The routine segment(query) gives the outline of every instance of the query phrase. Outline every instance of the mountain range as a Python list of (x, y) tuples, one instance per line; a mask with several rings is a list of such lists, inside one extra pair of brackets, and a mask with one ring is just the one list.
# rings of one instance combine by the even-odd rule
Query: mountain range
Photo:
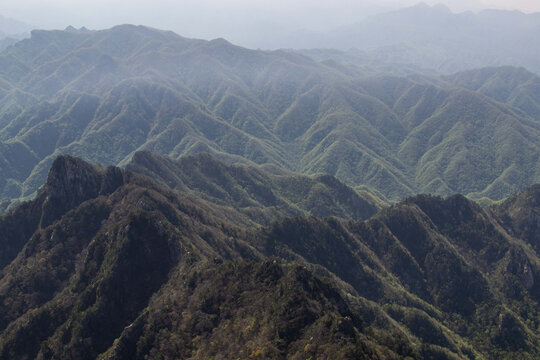
[(0, 51), (29, 36), (32, 27), (22, 22), (12, 19), (4, 17), (0, 15)]
[[(539, 352), (540, 294), (539, 221), (540, 187), (533, 186), (495, 206), (484, 209), (459, 194), (444, 199), (421, 194), (384, 209), (365, 221), (354, 217), (371, 209), (371, 204), (359, 201), (346, 208), (331, 202), (325, 212), (349, 217), (320, 217), (307, 214), (326, 208), (324, 203), (289, 218), (290, 208), (271, 204), (288, 201), (301, 205), (283, 184), (293, 181), (289, 174), (270, 168), (227, 164), (206, 154), (176, 160), (139, 152), (127, 169), (94, 165), (66, 155), (54, 160), (46, 181), (35, 199), (20, 205), (0, 218), (1, 247), (0, 275), (0, 358), (72, 359), (245, 358), (295, 358), (318, 357), (390, 359), (534, 359)], [(260, 212), (246, 212), (241, 199), (272, 207), (274, 220), (262, 226)], [(325, 184), (334, 191), (355, 191), (335, 180), (297, 176), (296, 182)], [(242, 184), (246, 190), (240, 194), (234, 183)], [(160, 174), (155, 180), (145, 175)], [(224, 176), (211, 176), (211, 170)]]
[[(538, 14), (500, 11), (454, 14), (444, 6), (420, 5), (370, 17), (355, 25), (324, 35), (300, 34), (287, 40), (313, 42), (315, 48), (271, 51), (244, 49), (223, 39), (199, 40), (144, 26), (122, 25), (99, 31), (70, 27), (63, 30), (33, 30), (30, 37), (21, 41), (1, 40), (0, 47), (0, 359), (420, 359), (537, 359), (540, 353), (540, 104)], [(0, 38), (5, 29), (24, 25), (0, 17)]]
[(270, 163), (291, 171), (307, 174), (323, 173), (333, 175), (351, 187), (370, 192), (384, 201), (396, 201), (418, 193), (430, 193), (443, 196), (458, 193), (488, 202), (501, 199), (540, 181), (539, 143), (540, 77), (521, 67), (491, 67), (442, 76), (425, 73), (396, 71), (402, 67), (356, 65), (329, 59), (323, 60), (292, 52), (250, 50), (233, 45), (222, 39), (210, 41), (187, 39), (173, 33), (140, 26), (124, 25), (101, 31), (69, 28), (63, 31), (33, 31), (31, 38), (17, 43), (0, 54), (0, 198), (5, 209), (15, 199), (32, 197), (43, 182), (54, 159), (61, 154), (69, 154), (102, 164), (126, 166), (137, 151), (144, 150), (177, 158), (185, 155), (206, 152), (228, 161), (253, 165)]
[(147, 152), (136, 152), (126, 169), (145, 175), (162, 185), (184, 193), (190, 194), (222, 206), (232, 206), (258, 224), (266, 225), (281, 218), (300, 215), (335, 216), (348, 219), (367, 220), (387, 204), (365, 191), (357, 191), (347, 186), (332, 176), (321, 174), (310, 177), (289, 172), (273, 165), (257, 166), (249, 166), (241, 164), (229, 164), (219, 160), (206, 153), (183, 157), (177, 160)]
[[(352, 25), (344, 26), (330, 32), (320, 33), (303, 31), (275, 41), (282, 47), (288, 47), (298, 49), (337, 49), (342, 51), (340, 57), (345, 56), (349, 62), (362, 64), (369, 63), (384, 63), (414, 66), (431, 70), (440, 73), (450, 73), (489, 66), (509, 65), (527, 68), (539, 74), (540, 44), (537, 35), (540, 29), (540, 13), (526, 14), (522, 12), (490, 9), (483, 10), (477, 13), (470, 12), (454, 13), (443, 4), (431, 6), (424, 3), (420, 3), (414, 6), (373, 15)], [(332, 56), (332, 50), (325, 55)]]
[(29, 33), (33, 28), (33, 27), (20, 21), (2, 16), (0, 14), (0, 34), (4, 36), (17, 36)]

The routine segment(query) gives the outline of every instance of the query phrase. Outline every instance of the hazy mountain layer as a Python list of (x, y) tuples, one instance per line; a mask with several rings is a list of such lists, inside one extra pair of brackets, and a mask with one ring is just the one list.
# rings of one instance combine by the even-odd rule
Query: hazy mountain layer
[[(477, 13), (467, 12), (455, 14), (441, 4), (432, 6), (421, 3), (414, 6), (371, 16), (357, 23), (326, 33), (300, 33), (282, 40), (282, 47), (307, 49), (318, 48), (340, 49), (346, 51), (338, 57), (354, 64), (377, 64), (414, 66), (442, 73), (448, 73), (488, 66), (499, 66), (503, 65), (522, 66), (540, 74), (540, 43), (537, 35), (540, 28), (540, 13), (526, 14), (518, 11), (484, 10)], [(325, 56), (335, 58), (336, 53), (327, 52)]]
[(1, 37), (0, 40), (0, 51), (1, 51), (10, 46), (21, 40), (9, 37)]
[[(540, 354), (539, 340), (540, 260), (532, 245), (537, 240), (529, 229), (540, 202), (535, 186), (489, 211), (458, 195), (445, 199), (420, 195), (387, 209), (365, 222), (335, 218), (299, 217), (281, 220), (266, 227), (246, 227), (250, 220), (239, 211), (162, 187), (148, 178), (119, 168), (94, 166), (70, 157), (57, 158), (38, 197), (0, 218), (1, 247), (11, 249), (2, 253), (0, 276), (0, 358), (119, 359), (233, 356), (244, 358), (290, 358), (319, 357), (393, 359), (410, 357), (415, 359), (534, 358)], [(199, 193), (216, 198), (211, 193), (199, 188)]]
[(422, 192), (444, 195), (459, 192), (478, 198), (501, 199), (540, 180), (539, 142), (540, 137), (538, 77), (526, 70), (506, 67), (485, 69), (446, 77), (411, 75), (404, 77), (382, 75), (369, 69), (359, 69), (334, 62), (317, 62), (301, 55), (279, 51), (273, 52), (253, 51), (234, 46), (224, 40), (205, 41), (185, 39), (172, 33), (134, 26), (121, 26), (96, 32), (86, 30), (34, 31), (31, 39), (22, 41), (0, 54), (0, 199), (7, 200), (32, 195), (43, 182), (54, 158), (60, 154), (71, 154), (104, 164), (126, 165), (136, 151), (147, 150), (177, 158), (183, 155), (204, 152), (212, 153), (223, 159), (253, 164), (272, 163), (284, 168), (308, 174), (327, 173), (352, 186), (368, 190), (389, 201)]
[(0, 15), (0, 35), (4, 35), (11, 36), (27, 34), (32, 30), (32, 27), (20, 21), (9, 18), (4, 17)]
[(29, 37), (32, 27), (19, 21), (4, 17), (0, 15), (0, 52), (6, 48), (27, 37)]

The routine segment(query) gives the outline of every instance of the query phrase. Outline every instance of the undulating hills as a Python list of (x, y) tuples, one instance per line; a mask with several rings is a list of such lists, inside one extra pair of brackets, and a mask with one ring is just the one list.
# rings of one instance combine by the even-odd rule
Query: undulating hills
[(381, 200), (366, 192), (354, 190), (330, 175), (305, 176), (285, 171), (273, 165), (259, 166), (251, 166), (240, 164), (229, 164), (208, 154), (200, 154), (173, 159), (149, 152), (137, 152), (126, 168), (134, 172), (145, 175), (165, 186), (184, 193), (188, 193), (223, 206), (231, 206), (259, 224), (265, 224), (282, 218), (298, 215), (334, 216), (356, 220), (365, 220), (372, 216), (385, 205)]
[[(383, 210), (367, 221), (301, 216), (279, 220), (267, 226), (256, 225), (235, 203), (233, 187), (219, 187), (230, 196), (215, 195), (212, 177), (201, 187), (192, 186), (198, 175), (177, 175), (176, 169), (205, 169), (197, 163), (218, 161), (203, 155), (175, 161), (169, 160), (172, 169), (156, 180), (121, 168), (92, 165), (72, 157), (59, 157), (54, 161), (46, 181), (35, 199), (23, 204), (0, 218), (2, 256), (0, 263), (0, 359), (26, 358), (85, 359), (232, 358), (296, 358), (321, 357), (387, 359), (535, 359), (540, 353), (540, 281), (540, 266), (534, 229), (540, 198), (535, 186), (487, 210), (458, 194), (445, 199), (421, 194)], [(256, 177), (257, 169), (220, 164), (215, 171), (226, 172), (243, 169), (244, 175), (230, 175), (229, 181)], [(154, 157), (143, 152), (134, 158), (137, 165)], [(258, 169), (262, 180), (272, 172), (265, 167)], [(166, 159), (158, 157), (154, 174)], [(245, 196), (252, 199), (256, 192), (248, 189)], [(206, 201), (193, 195), (205, 193)]]
[(126, 165), (137, 151), (146, 150), (176, 158), (189, 154), (208, 152), (228, 161), (255, 164), (271, 163), (286, 169), (307, 174), (324, 173), (333, 175), (350, 186), (369, 191), (386, 200), (394, 201), (419, 193), (447, 194), (462, 193), (477, 199), (499, 200), (540, 181), (540, 137), (538, 77), (525, 69), (506, 67), (482, 69), (446, 77), (417, 74), (399, 76), (382, 73), (380, 69), (354, 67), (334, 61), (317, 61), (305, 56), (283, 51), (266, 52), (240, 48), (220, 39), (209, 41), (187, 39), (170, 32), (127, 25), (101, 31), (68, 28), (64, 31), (34, 31), (31, 38), (18, 43), (0, 54), (0, 197), (3, 209), (14, 199), (31, 196), (45, 180), (49, 167), (58, 155), (69, 154), (107, 165)]
[(454, 13), (443, 4), (431, 6), (424, 3), (420, 3), (414, 6), (371, 16), (355, 24), (344, 26), (329, 33), (300, 33), (281, 40), (281, 46), (297, 49), (336, 49), (344, 51), (340, 54), (332, 51), (323, 53), (325, 57), (333, 58), (337, 55), (353, 64), (378, 64), (414, 66), (442, 73), (449, 73), (483, 67), (508, 65), (525, 67), (540, 74), (540, 41), (537, 36), (540, 29), (540, 13), (526, 14), (519, 11), (491, 10), (484, 10), (477, 13), (470, 12)]

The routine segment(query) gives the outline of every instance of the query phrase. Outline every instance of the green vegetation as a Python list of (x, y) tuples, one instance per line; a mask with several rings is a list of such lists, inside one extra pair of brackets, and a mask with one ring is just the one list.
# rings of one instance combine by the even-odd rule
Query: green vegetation
[[(228, 164), (206, 155), (191, 156), (178, 161), (147, 153), (138, 153), (129, 168), (141, 170), (157, 180), (128, 170), (92, 165), (70, 156), (56, 158), (45, 183), (35, 199), (21, 205), (0, 218), (3, 251), (0, 266), (0, 358), (110, 359), (179, 358), (317, 358), (321, 357), (391, 359), (535, 359), (540, 353), (540, 295), (537, 215), (540, 198), (537, 185), (499, 204), (484, 209), (459, 194), (445, 199), (421, 194), (380, 211), (368, 220), (352, 220), (366, 204), (362, 202), (337, 209), (349, 218), (306, 216), (288, 217), (291, 208), (271, 205), (279, 200), (298, 207), (300, 215), (316, 210), (286, 192), (287, 187), (301, 182), (309, 193), (324, 183), (336, 198), (334, 202), (317, 204), (316, 211), (335, 212), (340, 193), (353, 191), (331, 177), (296, 176), (272, 166), (254, 167)], [(257, 222), (269, 206), (278, 220), (264, 227)], [(246, 201), (259, 209), (253, 216), (243, 205)]]
[[(539, 77), (523, 69), (506, 67), (481, 69), (448, 76), (419, 75), (410, 70), (401, 72), (401, 76), (384, 74), (385, 70), (369, 68), (354, 69), (337, 62), (319, 62), (302, 55), (281, 51), (268, 52), (243, 49), (220, 39), (212, 41), (190, 40), (168, 32), (126, 25), (102, 31), (34, 31), (31, 38), (20, 42), (0, 54), (0, 209), (8, 208), (14, 199), (32, 197), (43, 182), (54, 159), (60, 154), (69, 154), (107, 165), (127, 165), (137, 151), (146, 150), (178, 159), (185, 155), (207, 152), (224, 160), (252, 165), (270, 163), (305, 174), (330, 173), (351, 187), (371, 191), (384, 200), (394, 202), (417, 193), (429, 193), (444, 196), (460, 192), (472, 198), (497, 201), (540, 181)], [(306, 210), (305, 206), (295, 201), (293, 205)]]
[(208, 154), (201, 154), (183, 157), (177, 160), (147, 152), (137, 152), (126, 168), (132, 171), (149, 177), (163, 185), (184, 193), (188, 193), (223, 206), (231, 206), (257, 223), (267, 225), (271, 222), (284, 217), (303, 214), (322, 216), (335, 216), (350, 219), (361, 220), (372, 217), (385, 203), (365, 192), (356, 191), (329, 175), (304, 176), (292, 173), (274, 166), (252, 166), (237, 164), (231, 165)]

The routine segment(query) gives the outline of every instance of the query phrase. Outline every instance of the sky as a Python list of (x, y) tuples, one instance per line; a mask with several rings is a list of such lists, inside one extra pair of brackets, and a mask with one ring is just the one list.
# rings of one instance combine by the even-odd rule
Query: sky
[[(249, 40), (268, 32), (285, 34), (299, 30), (326, 31), (360, 21), (367, 16), (381, 12), (415, 4), (420, 0), (177, 0), (0, 0), (0, 15), (25, 22), (35, 27), (47, 29), (62, 29), (70, 25), (79, 28), (84, 26), (90, 29), (102, 29), (125, 23), (140, 24), (168, 30), (172, 30), (183, 36), (208, 39), (223, 37), (237, 43), (245, 43)], [(427, 4), (444, 3), (454, 12), (477, 11), (485, 8), (516, 9), (527, 13), (540, 11), (540, 0), (424, 0)]]

